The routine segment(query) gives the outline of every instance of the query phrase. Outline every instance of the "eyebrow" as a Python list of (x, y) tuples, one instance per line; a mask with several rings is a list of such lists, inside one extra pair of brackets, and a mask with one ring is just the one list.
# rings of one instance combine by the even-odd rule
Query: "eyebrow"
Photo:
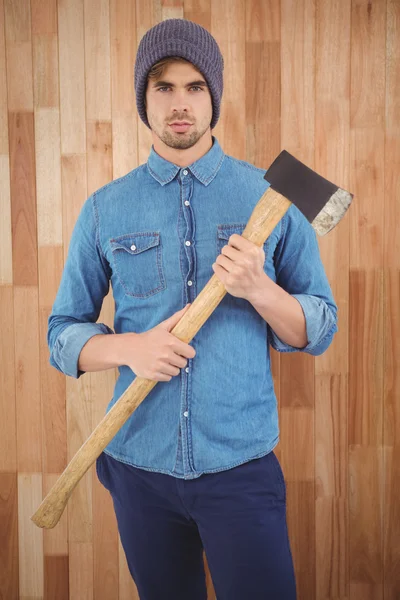
[[(153, 84), (153, 87), (162, 87), (166, 86), (171, 87), (176, 87), (173, 83), (165, 81), (158, 81)], [(190, 82), (186, 86), (186, 87), (190, 87), (195, 85), (202, 86), (206, 86), (207, 88), (207, 83), (203, 80), (198, 80)]]

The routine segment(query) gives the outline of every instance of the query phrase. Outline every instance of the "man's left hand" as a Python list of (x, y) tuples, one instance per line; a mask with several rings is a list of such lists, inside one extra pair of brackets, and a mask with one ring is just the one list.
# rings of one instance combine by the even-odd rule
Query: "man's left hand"
[(228, 240), (228, 244), (223, 247), (215, 262), (212, 266), (215, 274), (224, 285), (225, 289), (233, 296), (251, 301), (265, 281), (266, 275), (264, 271), (265, 253), (262, 247), (260, 247), (238, 234), (232, 234)]

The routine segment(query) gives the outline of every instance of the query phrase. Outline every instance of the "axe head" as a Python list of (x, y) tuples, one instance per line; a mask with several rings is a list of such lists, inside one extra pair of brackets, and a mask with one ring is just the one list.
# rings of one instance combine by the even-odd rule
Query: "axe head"
[(318, 235), (322, 236), (332, 230), (345, 214), (353, 199), (353, 195), (330, 182), (305, 165), (285, 150), (283, 150), (271, 165), (264, 176), (273, 189), (285, 197), (299, 209), (309, 221)]

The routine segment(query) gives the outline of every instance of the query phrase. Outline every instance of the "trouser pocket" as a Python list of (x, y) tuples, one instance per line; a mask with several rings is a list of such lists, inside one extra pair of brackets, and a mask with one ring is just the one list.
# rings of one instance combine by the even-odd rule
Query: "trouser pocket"
[(284, 475), (279, 461), (276, 455), (273, 450), (268, 455), (271, 459), (272, 463), (273, 463), (277, 478), (278, 484), (279, 486), (284, 499), (286, 502), (286, 485)]
[(105, 476), (105, 472), (106, 468), (105, 469), (104, 461), (107, 459), (103, 451), (97, 458), (96, 461), (96, 470), (97, 476), (101, 484), (109, 491), (109, 487)]

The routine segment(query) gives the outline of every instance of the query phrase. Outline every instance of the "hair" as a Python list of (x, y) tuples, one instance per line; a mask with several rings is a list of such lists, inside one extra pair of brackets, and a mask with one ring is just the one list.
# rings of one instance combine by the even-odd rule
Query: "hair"
[[(163, 75), (169, 65), (173, 63), (180, 62), (190, 64), (200, 73), (199, 69), (188, 60), (182, 57), (178, 56), (169, 56), (162, 59), (153, 65), (148, 73), (147, 78), (147, 84), (149, 80), (160, 79)], [(146, 109), (146, 95), (144, 95), (144, 105)]]

